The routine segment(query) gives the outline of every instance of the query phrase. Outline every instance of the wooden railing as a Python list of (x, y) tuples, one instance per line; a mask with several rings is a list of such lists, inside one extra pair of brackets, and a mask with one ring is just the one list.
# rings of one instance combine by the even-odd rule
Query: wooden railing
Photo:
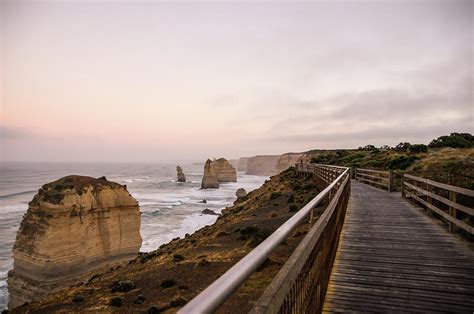
[[(254, 306), (250, 313), (254, 314), (271, 313), (321, 313), (332, 267), (338, 245), (350, 194), (350, 175), (348, 171), (346, 176), (336, 189), (329, 205), (313, 227), (300, 243), (294, 252), (275, 277)], [(344, 168), (315, 165), (314, 174), (325, 180), (341, 172)]]
[(435, 213), (448, 224), (450, 232), (458, 228), (462, 229), (470, 235), (474, 235), (474, 229), (472, 225), (474, 214), (474, 209), (471, 207), (474, 202), (474, 190), (467, 189), (446, 184), (423, 178), (407, 174), (402, 174), (402, 196), (413, 199), (428, 210)]
[(354, 170), (354, 178), (358, 181), (384, 189), (390, 192), (393, 191), (393, 171), (382, 171), (366, 169), (356, 168)]
[(294, 166), (300, 175), (315, 175), (328, 186), (241, 260), (181, 309), (178, 313), (211, 313), (218, 309), (249, 276), (264, 262), (272, 251), (287, 238), (290, 233), (305, 220), (322, 201), (329, 198), (329, 204), (271, 283), (252, 310), (253, 313), (313, 313), (321, 311), (343, 223), (350, 193), (350, 187), (349, 168), (337, 167), (322, 165), (312, 165), (300, 163)]

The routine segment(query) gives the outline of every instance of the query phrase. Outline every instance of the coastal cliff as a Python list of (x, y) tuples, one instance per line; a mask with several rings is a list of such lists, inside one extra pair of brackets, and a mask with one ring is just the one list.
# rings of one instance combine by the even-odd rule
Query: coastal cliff
[(241, 157), (239, 160), (237, 170), (240, 171), (247, 171), (247, 163), (249, 158), (247, 157)]
[(211, 167), (217, 178), (218, 182), (236, 182), (237, 180), (237, 174), (236, 170), (232, 164), (224, 158), (220, 158), (211, 162)]
[(251, 175), (263, 175), (268, 176), (277, 174), (276, 166), (280, 157), (279, 155), (260, 155), (258, 156), (250, 157), (247, 159), (246, 174)]
[(311, 160), (311, 156), (306, 153), (287, 153), (280, 155), (268, 155), (248, 157), (243, 157), (239, 159), (238, 164), (238, 171), (246, 171), (246, 174), (253, 175), (262, 175), (269, 176), (280, 173), (285, 170), (294, 165), (301, 160), (309, 162)]
[(293, 166), (302, 159), (305, 154), (303, 153), (286, 153), (279, 156), (276, 166), (275, 166), (277, 173), (279, 173), (287, 169), (291, 166)]
[[(14, 309), (12, 313), (41, 312), (77, 313), (86, 312), (160, 313), (158, 312), (173, 313), (190, 300), (260, 243), (279, 226), (286, 221), (319, 192), (317, 179), (313, 176), (301, 177), (296, 175), (294, 168), (288, 170), (270, 179), (260, 188), (249, 193), (232, 206), (225, 209), (215, 223), (181, 239), (176, 239), (152, 252), (140, 254), (136, 259), (121, 267), (99, 272), (81, 284), (49, 296), (42, 300)], [(278, 246), (256, 273), (234, 295), (221, 309), (220, 313), (231, 313), (237, 311), (246, 314), (306, 234), (309, 225), (305, 222), (293, 232), (283, 244)], [(315, 211), (316, 217), (325, 204)]]
[(130, 260), (137, 256), (142, 240), (140, 233), (140, 215), (138, 203), (122, 185), (108, 181), (103, 177), (98, 179), (80, 176), (68, 176), (44, 185), (34, 197), (21, 223), (13, 250), (14, 268), (8, 274), (9, 308), (11, 309), (33, 300), (40, 299), (50, 293), (79, 282), (93, 271), (108, 265)]

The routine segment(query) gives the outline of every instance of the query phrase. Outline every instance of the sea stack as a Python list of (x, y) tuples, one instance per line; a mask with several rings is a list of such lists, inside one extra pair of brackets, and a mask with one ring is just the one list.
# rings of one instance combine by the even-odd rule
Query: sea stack
[(205, 164), (204, 168), (204, 172), (201, 187), (203, 189), (213, 188), (217, 188), (219, 187), (219, 183), (217, 179), (217, 177), (213, 170), (211, 166), (212, 161), (208, 159)]
[(9, 310), (23, 304), (43, 297), (49, 293), (57, 291), (76, 283), (86, 280), (99, 268), (130, 260), (137, 256), (142, 242), (140, 234), (140, 213), (138, 203), (122, 185), (108, 181), (103, 177), (98, 179), (81, 176), (68, 176), (44, 185), (34, 197), (21, 223), (13, 250), (14, 266), (8, 275), (9, 301)]
[(215, 174), (217, 178), (218, 182), (236, 182), (237, 180), (237, 173), (235, 168), (230, 162), (223, 158), (218, 159), (211, 162), (211, 167)]
[(182, 169), (178, 164), (177, 169), (177, 176), (178, 182), (186, 182), (186, 178), (184, 173), (183, 173)]

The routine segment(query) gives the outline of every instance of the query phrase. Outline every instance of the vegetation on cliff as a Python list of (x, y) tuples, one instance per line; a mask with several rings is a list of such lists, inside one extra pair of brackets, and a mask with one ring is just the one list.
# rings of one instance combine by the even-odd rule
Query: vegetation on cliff
[(363, 168), (379, 170), (384, 170), (405, 171), (443, 182), (474, 189), (474, 136), (466, 133), (453, 133), (447, 136), (442, 136), (431, 141), (428, 145), (422, 144), (412, 144), (403, 142), (394, 147), (387, 146), (377, 147), (370, 145), (352, 150), (319, 151), (309, 152), (312, 155), (311, 162), (316, 163), (328, 164), (359, 168)]

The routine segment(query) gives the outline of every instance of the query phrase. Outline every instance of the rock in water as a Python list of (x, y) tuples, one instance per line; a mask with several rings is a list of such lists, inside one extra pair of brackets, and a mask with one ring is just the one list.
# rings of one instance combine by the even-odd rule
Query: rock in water
[(213, 170), (211, 166), (211, 160), (208, 159), (205, 164), (204, 168), (204, 172), (201, 187), (203, 189), (213, 188), (217, 188), (219, 187), (219, 183), (217, 179), (217, 177)]
[(186, 182), (186, 178), (184, 173), (183, 172), (181, 167), (179, 166), (177, 166), (177, 174), (178, 182)]
[(140, 213), (138, 203), (122, 185), (102, 179), (80, 176), (68, 176), (54, 182), (44, 185), (34, 197), (21, 223), (13, 250), (14, 266), (8, 275), (9, 307), (11, 309), (30, 301), (42, 298), (49, 293), (54, 292), (89, 278), (95, 269), (136, 258), (142, 243), (140, 233)]
[(237, 174), (236, 169), (232, 166), (230, 162), (223, 158), (218, 159), (211, 162), (211, 167), (215, 174), (219, 182), (236, 182), (237, 180)]
[(245, 189), (244, 188), (240, 188), (236, 191), (236, 195), (238, 199), (240, 199), (246, 197), (247, 193)]
[(217, 216), (221, 215), (217, 213), (212, 210), (208, 209), (204, 209), (201, 213), (203, 214), (210, 215), (219, 215)]

